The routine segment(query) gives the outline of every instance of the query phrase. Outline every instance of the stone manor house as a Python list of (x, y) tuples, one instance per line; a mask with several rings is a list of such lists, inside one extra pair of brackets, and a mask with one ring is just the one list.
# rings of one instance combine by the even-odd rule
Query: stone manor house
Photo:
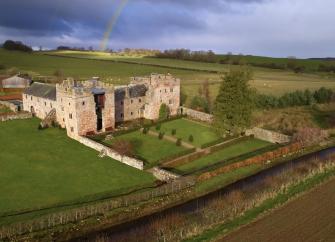
[(170, 75), (152, 74), (148, 77), (132, 77), (129, 85), (121, 86), (117, 86), (99, 81), (97, 77), (92, 80), (81, 82), (68, 79), (64, 80), (62, 84), (53, 85), (38, 83), (34, 83), (23, 92), (23, 110), (27, 111), (32, 113), (41, 119), (51, 119), (56, 120), (62, 128), (66, 128), (68, 136), (74, 138), (85, 135), (113, 130), (118, 123), (134, 120), (142, 118), (153, 120), (158, 119), (160, 106), (165, 103), (169, 108), (171, 115), (177, 115), (180, 104), (180, 80)]

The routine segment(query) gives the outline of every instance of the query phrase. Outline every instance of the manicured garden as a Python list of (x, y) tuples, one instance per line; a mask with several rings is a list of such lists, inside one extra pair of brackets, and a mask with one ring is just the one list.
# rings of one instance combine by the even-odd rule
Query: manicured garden
[[(161, 126), (160, 130), (161, 132), (165, 132), (166, 135), (172, 135), (173, 129), (176, 132), (174, 136), (177, 138), (181, 138), (183, 140), (182, 141), (190, 143), (197, 147), (201, 147), (200, 146), (213, 141), (220, 139), (219, 135), (216, 134), (211, 127), (201, 123), (195, 121), (189, 120), (182, 118), (184, 119), (179, 119), (163, 123)], [(191, 134), (193, 137), (193, 142), (189, 142), (189, 138)]]
[(22, 210), (32, 210), (43, 207), (51, 207), (75, 201), (86, 201), (87, 197), (94, 198), (96, 194), (107, 193), (111, 195), (118, 195), (142, 188), (152, 186), (156, 179), (149, 173), (140, 171), (109, 158), (99, 158), (98, 153), (67, 137), (65, 131), (57, 128), (51, 128), (44, 130), (38, 130), (39, 119), (29, 119), (4, 122), (0, 123), (0, 145), (1, 149), (0, 156), (0, 220), (2, 214)]
[(105, 143), (111, 145), (118, 140), (124, 140), (128, 141), (132, 144), (134, 151), (135, 155), (149, 163), (149, 165), (153, 165), (157, 163), (161, 160), (168, 158), (179, 153), (188, 150), (181, 146), (177, 146), (176, 143), (171, 142), (163, 139), (159, 139), (158, 137), (147, 134), (144, 134), (140, 131), (135, 131), (130, 133), (129, 133), (118, 136), (113, 139), (109, 141), (102, 141)]
[(223, 166), (226, 162), (228, 164), (230, 160), (234, 158), (257, 150), (271, 145), (271, 143), (264, 141), (256, 139), (248, 139), (229, 146), (211, 154), (198, 159), (186, 164), (177, 167), (174, 169), (183, 174), (188, 173), (194, 172), (201, 169), (215, 164), (220, 162)]

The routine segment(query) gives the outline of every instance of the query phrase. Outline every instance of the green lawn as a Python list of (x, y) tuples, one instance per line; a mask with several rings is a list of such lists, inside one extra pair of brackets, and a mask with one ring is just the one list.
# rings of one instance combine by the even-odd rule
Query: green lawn
[(84, 146), (77, 142), (67, 137), (65, 131), (57, 128), (52, 128), (41, 131), (37, 129), (40, 120), (36, 119), (0, 122), (0, 203), (0, 214), (11, 211), (35, 209), (41, 207), (51, 207), (57, 204), (61, 204), (78, 200), (86, 201), (87, 196), (93, 196), (100, 193), (108, 193), (112, 195), (116, 195), (145, 187), (152, 186), (155, 180), (151, 174), (141, 171), (120, 163), (109, 158), (99, 158), (97, 152)]
[(117, 137), (111, 141), (104, 141), (108, 144), (111, 144), (117, 140), (126, 140), (132, 143), (134, 148), (135, 154), (143, 158), (152, 165), (163, 159), (170, 157), (170, 156), (186, 150), (186, 148), (179, 146), (172, 142), (164, 140), (159, 140), (158, 137), (152, 136), (146, 133), (146, 135), (139, 131), (135, 131), (127, 134), (122, 135)]
[(194, 139), (193, 143), (190, 144), (192, 144), (198, 147), (202, 145), (216, 140), (220, 137), (208, 126), (200, 123), (185, 119), (178, 119), (172, 121), (166, 122), (161, 125), (161, 131), (165, 132), (166, 134), (171, 136), (171, 131), (176, 128), (176, 133), (175, 137), (180, 138), (184, 141), (191, 143), (188, 140), (190, 135), (193, 135)]
[(200, 169), (204, 168), (222, 161), (228, 160), (235, 157), (266, 147), (272, 144), (265, 141), (255, 139), (249, 139), (227, 147), (221, 150), (191, 162), (175, 168), (182, 173), (187, 173), (194, 172)]
[(129, 82), (129, 78), (133, 76), (144, 76), (149, 75), (152, 73), (160, 73), (165, 74), (170, 73), (183, 79), (194, 79), (201, 78), (202, 73), (197, 71), (179, 70), (167, 67), (159, 67), (143, 65), (122, 63), (110, 61), (103, 61), (92, 59), (78, 59), (63, 57), (52, 56), (44, 54), (34, 53), (25, 53), (13, 51), (7, 51), (0, 48), (0, 64), (3, 64), (7, 67), (16, 67), (22, 71), (30, 71), (42, 75), (53, 75), (56, 70), (62, 70), (65, 77), (84, 78), (82, 79), (90, 78), (93, 76), (99, 76), (105, 81), (111, 82), (117, 84), (124, 84)]

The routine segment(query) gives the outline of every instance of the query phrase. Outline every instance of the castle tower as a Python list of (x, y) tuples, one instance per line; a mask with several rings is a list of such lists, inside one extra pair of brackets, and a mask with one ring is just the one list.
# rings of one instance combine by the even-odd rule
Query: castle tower
[(71, 80), (66, 80), (61, 84), (57, 84), (57, 100), (59, 104), (57, 111), (57, 120), (61, 127), (66, 128), (68, 136), (74, 138), (79, 135), (80, 136), (101, 132), (104, 132), (113, 129), (115, 124), (114, 89), (113, 85), (102, 83), (96, 80), (82, 82), (78, 82)]
[(143, 81), (147, 83), (148, 91), (146, 97), (146, 104), (144, 114), (145, 119), (157, 119), (159, 116), (159, 110), (162, 104), (166, 104), (170, 110), (170, 114), (173, 116), (178, 114), (178, 110), (180, 105), (180, 80), (171, 76), (170, 74), (166, 75), (152, 74), (149, 78)]

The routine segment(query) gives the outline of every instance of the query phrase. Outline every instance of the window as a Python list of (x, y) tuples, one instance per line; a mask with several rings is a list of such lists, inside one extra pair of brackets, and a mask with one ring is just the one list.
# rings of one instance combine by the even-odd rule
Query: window
[(45, 107), (47, 105), (46, 101), (45, 103), (44, 101)]
[(131, 117), (133, 114), (133, 112), (131, 112)]
[(33, 97), (31, 95), (31, 100), (33, 100)]
[(50, 107), (53, 108), (52, 102), (51, 104), (50, 102)]
[(28, 95), (27, 97), (27, 93), (25, 96), (27, 100)]
[(143, 102), (141, 101), (143, 100), (139, 99), (139, 103)]
[(167, 90), (165, 88), (165, 93), (167, 93)]
[(69, 101), (69, 105), (70, 107), (70, 103)]
[(173, 92), (173, 88), (170, 88), (170, 92)]
[(64, 107), (62, 107), (61, 110), (64, 111)]
[(125, 104), (123, 103), (125, 102), (121, 101), (121, 105)]
[(82, 104), (82, 106), (85, 106), (85, 101), (83, 101)]
[(163, 102), (161, 98), (160, 102), (162, 103)]
[(172, 100), (169, 100), (169, 104), (172, 104), (173, 103)]
[(131, 103), (132, 105), (133, 101), (131, 98)]
[(72, 114), (69, 114), (69, 118), (72, 119)]
[(63, 117), (63, 122), (65, 122), (65, 119)]
[(162, 91), (163, 90), (160, 90), (160, 94)]
[(122, 112), (120, 115), (121, 118), (124, 118), (122, 117), (124, 116)]
[(71, 132), (74, 132), (74, 128), (72, 126), (71, 128)]

